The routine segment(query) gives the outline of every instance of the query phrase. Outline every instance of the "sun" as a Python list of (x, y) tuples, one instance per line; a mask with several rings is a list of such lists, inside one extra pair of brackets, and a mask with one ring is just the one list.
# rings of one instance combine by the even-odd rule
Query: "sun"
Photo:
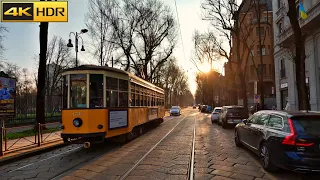
[(208, 62), (204, 62), (200, 65), (199, 70), (202, 72), (207, 73), (211, 70), (211, 66)]

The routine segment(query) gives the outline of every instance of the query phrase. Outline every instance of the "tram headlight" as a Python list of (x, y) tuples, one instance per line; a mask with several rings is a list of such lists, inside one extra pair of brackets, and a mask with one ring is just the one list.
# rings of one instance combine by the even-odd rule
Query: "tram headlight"
[(76, 127), (80, 127), (82, 124), (82, 120), (83, 119), (77, 118), (73, 120), (73, 125)]

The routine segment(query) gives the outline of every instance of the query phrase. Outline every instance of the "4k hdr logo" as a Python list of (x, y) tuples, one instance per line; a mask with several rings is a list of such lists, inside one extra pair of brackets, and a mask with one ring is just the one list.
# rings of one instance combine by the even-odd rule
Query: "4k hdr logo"
[(1, 21), (4, 22), (68, 22), (68, 3), (67, 1), (59, 2), (55, 2), (45, 1), (43, 2), (30, 2), (26, 3), (18, 2), (2, 2), (2, 9), (1, 14), (2, 16)]

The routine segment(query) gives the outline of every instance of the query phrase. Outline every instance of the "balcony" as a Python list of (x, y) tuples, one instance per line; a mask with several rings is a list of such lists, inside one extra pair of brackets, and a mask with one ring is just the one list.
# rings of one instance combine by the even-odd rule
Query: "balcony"
[[(306, 19), (299, 18), (299, 22), (301, 28), (302, 26), (302, 30), (304, 34), (311, 34), (315, 29), (320, 28), (320, 1), (319, 0), (313, 7), (307, 11), (308, 18)], [(291, 44), (292, 46), (293, 39), (292, 34), (293, 36), (293, 31), (290, 25), (289, 27), (285, 27), (283, 31), (279, 35), (277, 43), (280, 44), (285, 47), (290, 47)], [(284, 7), (283, 9), (280, 11), (284, 11)]]

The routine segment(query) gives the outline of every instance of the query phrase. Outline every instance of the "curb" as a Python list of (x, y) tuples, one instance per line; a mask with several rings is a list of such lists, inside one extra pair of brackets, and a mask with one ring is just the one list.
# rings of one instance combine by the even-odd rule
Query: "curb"
[(67, 144), (62, 141), (57, 141), (52, 143), (38, 147), (35, 147), (30, 149), (22, 150), (24, 152), (15, 151), (17, 152), (8, 153), (7, 156), (5, 155), (2, 157), (0, 157), (0, 166), (10, 163), (26, 158), (33, 156), (37, 154), (47, 152), (51, 150), (69, 145), (70, 144)]

